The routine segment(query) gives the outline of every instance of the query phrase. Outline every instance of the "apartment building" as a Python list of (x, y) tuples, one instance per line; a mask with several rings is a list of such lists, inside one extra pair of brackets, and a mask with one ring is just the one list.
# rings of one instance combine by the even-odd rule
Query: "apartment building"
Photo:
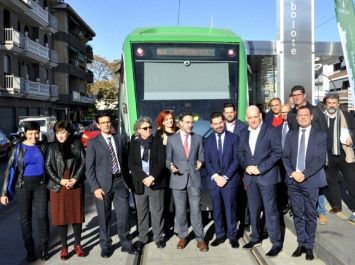
[(63, 119), (77, 121), (83, 119), (89, 106), (94, 106), (95, 100), (91, 95), (87, 95), (87, 83), (93, 83), (93, 72), (87, 69), (87, 64), (92, 62), (93, 58), (93, 48), (87, 43), (94, 38), (96, 34), (74, 10), (67, 3), (62, 2), (54, 6), (52, 11), (58, 22), (58, 30), (54, 35), (54, 48), (58, 53), (58, 65), (54, 70), (54, 84), (59, 87), (59, 98), (56, 102), (55, 113), (58, 119)]
[(0, 129), (7, 135), (17, 130), (18, 116), (35, 115), (55, 115), (59, 119), (77, 120), (90, 105), (94, 105), (94, 99), (86, 95), (86, 87), (87, 83), (93, 82), (93, 74), (87, 70), (86, 63), (90, 63), (93, 58), (93, 51), (86, 43), (96, 35), (93, 31), (69, 5), (65, 4), (60, 0), (1, 0), (0, 5), (0, 56)]

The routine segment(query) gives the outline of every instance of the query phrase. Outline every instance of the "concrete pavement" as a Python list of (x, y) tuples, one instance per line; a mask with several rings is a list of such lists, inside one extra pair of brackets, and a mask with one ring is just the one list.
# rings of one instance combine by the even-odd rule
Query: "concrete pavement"
[[(191, 240), (185, 249), (181, 250), (175, 249), (178, 239), (175, 235), (167, 241), (167, 247), (163, 249), (158, 249), (153, 242), (146, 245), (141, 260), (142, 264), (152, 265), (157, 264), (182, 264), (186, 265), (199, 264), (240, 264), (244, 265), (265, 264), (277, 265), (292, 264), (302, 265), (311, 263), (305, 260), (304, 254), (298, 258), (292, 258), (291, 256), (297, 245), (292, 218), (286, 213), (285, 222), (288, 229), (285, 230), (285, 239), (283, 252), (277, 258), (269, 258), (265, 257), (266, 252), (270, 250), (271, 246), (269, 239), (264, 240), (262, 246), (251, 251), (241, 250), (244, 243), (249, 241), (247, 232), (239, 241), (241, 247), (233, 250), (227, 241), (218, 247), (210, 247), (209, 252), (203, 253), (197, 250), (195, 239)], [(138, 255), (131, 255), (122, 252), (116, 235), (115, 222), (112, 223), (113, 243), (114, 252), (110, 258), (104, 259), (100, 257), (101, 250), (98, 244), (98, 223), (93, 194), (87, 193), (85, 204), (85, 222), (83, 226), (82, 245), (87, 255), (84, 259), (77, 257), (73, 249), (73, 234), (69, 232), (68, 241), (70, 253), (70, 258), (65, 261), (60, 260), (60, 241), (55, 227), (51, 227), (50, 252), (51, 258), (47, 261), (38, 260), (32, 264), (60, 265), (65, 264), (84, 264), (88, 265), (107, 264), (123, 264), (127, 265), (138, 264)], [(343, 204), (343, 212), (336, 215), (327, 214), (329, 225), (318, 226), (315, 250), (316, 257), (312, 265), (355, 265), (353, 240), (355, 236), (355, 224), (345, 221), (350, 212)], [(27, 264), (26, 257), (26, 251), (23, 246), (21, 235), (18, 208), (14, 206), (0, 214), (0, 265), (9, 265)], [(207, 242), (211, 242), (214, 238), (212, 220), (205, 224)], [(133, 222), (132, 233), (133, 242), (137, 240), (136, 228)], [(115, 214), (113, 214), (113, 222), (115, 219)], [(37, 256), (39, 253), (39, 248), (37, 248)], [(34, 237), (37, 244), (38, 238)]]

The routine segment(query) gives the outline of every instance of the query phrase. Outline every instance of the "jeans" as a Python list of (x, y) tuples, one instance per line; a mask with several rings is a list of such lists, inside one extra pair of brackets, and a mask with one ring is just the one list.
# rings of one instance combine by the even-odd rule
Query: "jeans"
[(323, 188), (319, 188), (319, 191), (317, 203), (317, 215), (324, 214), (326, 214), (325, 203), (325, 196), (323, 192)]

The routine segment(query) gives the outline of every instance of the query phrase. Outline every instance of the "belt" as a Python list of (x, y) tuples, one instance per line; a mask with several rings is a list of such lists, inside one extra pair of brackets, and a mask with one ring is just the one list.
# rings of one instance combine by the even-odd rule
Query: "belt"
[(113, 179), (122, 177), (122, 174), (120, 173), (116, 173), (118, 174), (112, 174), (112, 177)]

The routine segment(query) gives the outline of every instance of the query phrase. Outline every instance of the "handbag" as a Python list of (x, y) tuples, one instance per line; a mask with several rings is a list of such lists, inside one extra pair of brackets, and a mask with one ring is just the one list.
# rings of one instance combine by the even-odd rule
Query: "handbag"
[(7, 196), (9, 200), (12, 200), (14, 198), (15, 192), (15, 181), (17, 172), (17, 168), (19, 153), (21, 147), (20, 144), (17, 144), (16, 148), (16, 152), (13, 163), (12, 164), (10, 168), (9, 177), (9, 181), (7, 187)]

